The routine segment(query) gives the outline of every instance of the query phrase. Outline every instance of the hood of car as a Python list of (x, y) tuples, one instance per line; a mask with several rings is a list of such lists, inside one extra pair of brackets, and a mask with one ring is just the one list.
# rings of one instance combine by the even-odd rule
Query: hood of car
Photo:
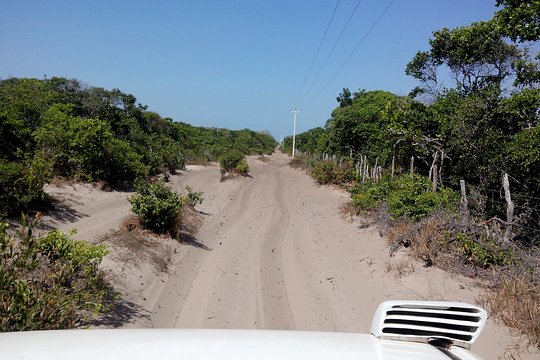
[[(239, 360), (244, 359), (308, 359), (313, 360), (344, 359), (374, 359), (385, 360), (392, 359), (413, 360), (430, 359), (434, 360), (449, 359), (445, 352), (429, 344), (380, 339), (372, 335), (363, 334), (289, 331), (254, 330), (160, 329), (129, 329), (105, 330), (94, 329), (88, 330), (43, 331), (4, 333), (0, 333), (0, 345), (3, 359), (93, 359), (208, 359), (212, 360), (223, 359)], [(461, 359), (479, 359), (475, 355), (464, 349), (458, 349)]]

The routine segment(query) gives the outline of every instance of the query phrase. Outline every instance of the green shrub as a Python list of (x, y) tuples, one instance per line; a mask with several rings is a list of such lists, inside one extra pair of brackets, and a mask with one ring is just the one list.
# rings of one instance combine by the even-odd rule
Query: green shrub
[(0, 332), (73, 328), (99, 313), (107, 310), (106, 299), (111, 293), (98, 266), (108, 251), (104, 245), (93, 245), (83, 241), (78, 241), (59, 231), (52, 231), (41, 237), (32, 234), (37, 222), (33, 221), (27, 226), (23, 223), (22, 229), (13, 235), (8, 234), (8, 225), (0, 222)]
[(185, 189), (187, 192), (187, 194), (185, 198), (187, 204), (193, 207), (197, 205), (198, 204), (202, 204), (203, 200), (203, 192), (195, 192), (190, 186), (186, 186)]
[(225, 151), (221, 156), (219, 160), (222, 174), (229, 173), (233, 173), (245, 176), (249, 173), (249, 167), (245, 159), (245, 155), (241, 152), (237, 150), (231, 150), (229, 151)]
[(36, 131), (35, 136), (38, 147), (49, 154), (52, 160), (56, 174), (70, 178), (88, 181), (93, 181), (105, 178), (106, 146), (113, 137), (109, 124), (103, 120), (77, 117), (72, 115), (74, 107), (67, 105), (57, 104), (50, 107), (43, 116), (41, 127)]
[(335, 165), (332, 161), (326, 160), (321, 160), (323, 161), (316, 162), (311, 172), (311, 176), (320, 184), (323, 185), (328, 184), (333, 182), (334, 178), (334, 169)]
[(435, 192), (432, 191), (432, 183), (428, 178), (417, 176), (410, 177), (409, 175), (398, 178), (399, 183), (395, 184), (397, 189), (389, 192), (387, 201), (389, 212), (395, 217), (407, 217), (416, 220), (427, 216), (442, 208), (451, 207), (457, 204), (457, 194), (450, 189), (442, 188)]
[(243, 176), (247, 176), (249, 171), (249, 166), (246, 160), (244, 159), (243, 159), (235, 165), (235, 172)]
[(388, 177), (376, 182), (369, 182), (362, 184), (360, 184), (350, 189), (353, 205), (361, 210), (372, 210), (378, 207), (386, 200), (388, 195), (396, 185), (398, 183), (393, 179)]
[(337, 164), (330, 160), (322, 160), (315, 163), (311, 171), (311, 175), (318, 183), (322, 185), (327, 184), (336, 184), (336, 185), (348, 183), (352, 181), (354, 177), (353, 172), (354, 168), (351, 160), (344, 160), (341, 165), (341, 166)]
[(159, 233), (164, 233), (169, 230), (174, 224), (180, 212), (182, 207), (186, 203), (186, 198), (179, 195), (166, 185), (163, 181), (153, 183), (143, 182), (137, 183), (136, 187), (137, 193), (128, 200), (132, 206), (132, 212), (140, 216), (143, 224), (146, 228)]
[(0, 159), (0, 215), (12, 215), (17, 214), (32, 207), (38, 207), (46, 203), (48, 199), (46, 195), (43, 191), (43, 186), (51, 177), (51, 163), (46, 157), (38, 153), (34, 158), (25, 162), (21, 163), (10, 162)]
[(137, 154), (129, 144), (125, 141), (113, 138), (108, 142), (106, 147), (107, 161), (107, 166), (105, 170), (105, 179), (113, 185), (119, 185), (132, 184), (138, 178), (142, 179), (147, 177), (149, 171), (147, 166), (143, 164), (141, 155)]
[(428, 178), (417, 176), (404, 175), (404, 176), (393, 178), (384, 178), (378, 182), (358, 185), (350, 190), (353, 203), (353, 205), (362, 210), (372, 210), (385, 201), (388, 205), (388, 210), (394, 218), (407, 217), (416, 220), (423, 218), (433, 213), (442, 208), (452, 208), (457, 205), (458, 195), (450, 189), (442, 188), (435, 192), (432, 191), (432, 183)]
[(459, 244), (460, 250), (467, 261), (481, 267), (486, 268), (492, 265), (508, 265), (514, 263), (514, 254), (509, 250), (501, 248), (493, 239), (485, 239), (477, 240), (470, 236), (459, 231), (456, 235), (457, 244)]

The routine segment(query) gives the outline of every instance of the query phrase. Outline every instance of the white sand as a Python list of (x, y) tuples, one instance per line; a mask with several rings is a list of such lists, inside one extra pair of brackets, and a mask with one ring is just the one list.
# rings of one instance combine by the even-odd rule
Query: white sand
[[(195, 191), (204, 191), (204, 202), (196, 208), (204, 214), (204, 225), (191, 244), (180, 244), (171, 240), (162, 242), (157, 251), (165, 257), (170, 255), (172, 263), (166, 275), (142, 260), (122, 262), (123, 257), (116, 254), (122, 248), (113, 244), (111, 254), (105, 265), (112, 273), (126, 299), (140, 307), (142, 316), (131, 319), (125, 326), (132, 327), (231, 328), (284, 329), (361, 332), (368, 332), (373, 313), (380, 302), (389, 299), (416, 299), (464, 301), (473, 303), (480, 293), (472, 280), (448, 274), (436, 268), (426, 268), (401, 253), (390, 259), (384, 240), (374, 227), (361, 229), (358, 222), (349, 223), (340, 218), (337, 207), (348, 198), (348, 193), (327, 187), (318, 187), (305, 173), (288, 167), (288, 156), (277, 153), (271, 157), (272, 163), (263, 163), (255, 157), (249, 157), (252, 178), (235, 178), (220, 183), (218, 167), (190, 167), (180, 175), (171, 177), (171, 183), (177, 191), (189, 184)], [(47, 217), (47, 223), (66, 230), (77, 227), (77, 238), (94, 239), (116, 228), (129, 211), (128, 193), (99, 191), (87, 185), (48, 186), (47, 191), (68, 208), (64, 219)], [(490, 321), (472, 350), (487, 359), (500, 358), (516, 341), (506, 329)], [(388, 265), (406, 262), (411, 270), (408, 274), (398, 277), (396, 271), (386, 271)], [(539, 359), (540, 353), (536, 348), (534, 353), (523, 353), (522, 359)]]

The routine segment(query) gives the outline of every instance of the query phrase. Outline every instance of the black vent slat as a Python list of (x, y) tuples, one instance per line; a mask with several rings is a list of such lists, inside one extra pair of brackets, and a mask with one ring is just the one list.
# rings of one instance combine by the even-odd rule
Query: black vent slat
[(419, 326), (430, 327), (452, 330), (462, 331), (469, 332), (474, 332), (479, 328), (475, 326), (470, 326), (453, 324), (441, 322), (437, 322), (421, 321), (413, 320), (391, 319), (385, 319), (384, 322), (386, 324), (402, 324)]
[(408, 309), (417, 309), (434, 310), (453, 311), (469, 313), (479, 313), (479, 310), (475, 308), (459, 307), (445, 307), (443, 308), (435, 306), (415, 305), (396, 305), (391, 308)]
[(444, 319), (449, 319), (463, 321), (476, 322), (480, 321), (480, 317), (476, 316), (472, 316), (456, 314), (435, 313), (427, 312), (412, 312), (404, 310), (391, 310), (387, 311), (387, 315), (396, 315), (413, 316), (424, 317)]
[(400, 328), (384, 327), (382, 330), (383, 333), (388, 334), (392, 334), (410, 336), (421, 336), (431, 338), (447, 338), (460, 340), (465, 341), (469, 341), (472, 339), (472, 335), (466, 335), (451, 333), (440, 332), (434, 331), (429, 331), (417, 329), (405, 328)]

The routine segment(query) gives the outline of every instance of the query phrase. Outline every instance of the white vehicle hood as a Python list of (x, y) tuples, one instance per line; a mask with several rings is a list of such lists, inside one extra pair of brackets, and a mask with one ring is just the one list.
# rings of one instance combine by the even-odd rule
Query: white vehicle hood
[[(444, 353), (430, 344), (379, 339), (372, 335), (364, 334), (255, 330), (144, 329), (138, 330), (131, 329), (101, 330), (87, 330), (44, 331), (0, 333), (1, 359), (53, 359), (58, 360), (71, 359), (165, 359), (214, 360), (229, 359), (233, 360), (250, 359), (268, 360), (289, 359), (329, 360), (334, 359), (350, 360), (370, 359), (435, 360), (450, 359)], [(466, 349), (455, 348), (461, 359), (480, 359)]]

